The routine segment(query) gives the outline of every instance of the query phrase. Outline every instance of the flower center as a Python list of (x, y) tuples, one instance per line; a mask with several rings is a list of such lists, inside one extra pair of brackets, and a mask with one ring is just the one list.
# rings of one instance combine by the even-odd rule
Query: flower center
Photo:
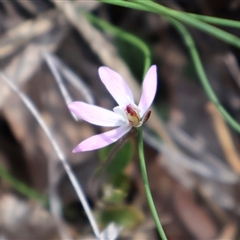
[(128, 120), (131, 126), (132, 125), (134, 127), (139, 127), (142, 123), (139, 112), (139, 110), (135, 108), (135, 107), (130, 104), (126, 106), (125, 112), (127, 116)]

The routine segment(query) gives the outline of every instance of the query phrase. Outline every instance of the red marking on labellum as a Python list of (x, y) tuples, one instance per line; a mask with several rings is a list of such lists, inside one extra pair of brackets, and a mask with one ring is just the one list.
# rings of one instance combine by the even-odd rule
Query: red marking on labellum
[(138, 111), (139, 110), (135, 108), (131, 105), (127, 105), (129, 106), (126, 106), (125, 113), (126, 111), (127, 117), (128, 119), (130, 124), (135, 127), (138, 127), (141, 122), (140, 120), (140, 116)]
[(132, 116), (138, 116), (138, 114), (137, 114), (135, 109), (130, 105), (129, 104), (126, 108), (127, 113), (131, 115)]

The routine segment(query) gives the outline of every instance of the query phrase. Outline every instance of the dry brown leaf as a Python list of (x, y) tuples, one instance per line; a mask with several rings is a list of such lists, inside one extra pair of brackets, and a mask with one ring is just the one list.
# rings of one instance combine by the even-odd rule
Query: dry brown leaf
[(231, 222), (233, 223), (229, 223), (224, 226), (221, 232), (217, 238), (215, 239), (220, 240), (232, 240), (237, 239), (236, 237), (238, 229), (237, 224), (238, 223)]
[(198, 205), (196, 203), (192, 198), (189, 193), (182, 189), (178, 188), (178, 189), (174, 191), (174, 204), (177, 212), (181, 220), (189, 231), (196, 237), (196, 239), (202, 240), (203, 239), (213, 239), (216, 237), (217, 231), (216, 227), (214, 223), (208, 215), (205, 210)]
[[(42, 55), (43, 51), (47, 51), (52, 52), (56, 50), (59, 44), (66, 34), (67, 30), (66, 21), (65, 23), (63, 19), (60, 14), (55, 13), (55, 17), (53, 21), (52, 17), (46, 20), (50, 22), (54, 21), (55, 25), (52, 25), (52, 31), (48, 32), (44, 35), (39, 36), (39, 38), (35, 41), (26, 46), (24, 50), (13, 59), (3, 71), (10, 79), (20, 85), (30, 79), (39, 68), (41, 63), (42, 63), (43, 59)], [(1, 83), (0, 94), (0, 109), (9, 95), (10, 91), (9, 88)]]
[(9, 55), (14, 53), (20, 46), (34, 38), (44, 35), (55, 27), (56, 21), (60, 22), (59, 21), (61, 17), (58, 17), (58, 11), (54, 10), (41, 15), (36, 19), (32, 20), (29, 20), (25, 21), (11, 29), (2, 36), (0, 42), (0, 59), (8, 56)]
[(41, 240), (48, 239), (57, 239), (57, 233), (53, 219), (47, 211), (41, 206), (36, 203), (32, 203), (20, 200), (15, 197), (11, 195), (5, 195), (0, 198), (0, 224), (1, 230), (4, 234), (7, 239), (34, 239), (38, 240), (43, 239)]
[(223, 119), (221, 115), (213, 103), (209, 103), (207, 106), (207, 110), (210, 114), (212, 118), (214, 125), (215, 130), (217, 134), (220, 145), (221, 143), (222, 148), (227, 160), (232, 168), (236, 173), (240, 174), (240, 157), (237, 151), (234, 143), (230, 133), (228, 127)]
[(20, 0), (18, 0), (18, 3), (22, 5), (22, 7), (24, 7), (29, 13), (33, 15), (38, 13), (38, 9), (39, 10), (36, 5), (35, 7), (32, 1)]

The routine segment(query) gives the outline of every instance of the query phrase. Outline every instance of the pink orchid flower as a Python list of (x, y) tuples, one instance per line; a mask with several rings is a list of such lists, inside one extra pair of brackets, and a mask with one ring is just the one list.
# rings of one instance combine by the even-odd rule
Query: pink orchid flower
[(92, 124), (107, 127), (119, 127), (112, 130), (88, 138), (79, 144), (73, 149), (73, 153), (93, 150), (101, 148), (111, 144), (117, 141), (134, 127), (136, 128), (141, 126), (150, 116), (150, 112), (149, 108), (152, 103), (156, 93), (157, 83), (156, 65), (152, 65), (148, 71), (144, 79), (142, 87), (142, 92), (138, 106), (134, 102), (133, 94), (126, 82), (119, 74), (107, 67), (99, 67), (99, 75), (101, 80), (107, 89), (116, 101), (118, 106), (114, 107), (112, 111), (93, 105), (78, 101), (70, 103), (68, 107), (76, 116)]

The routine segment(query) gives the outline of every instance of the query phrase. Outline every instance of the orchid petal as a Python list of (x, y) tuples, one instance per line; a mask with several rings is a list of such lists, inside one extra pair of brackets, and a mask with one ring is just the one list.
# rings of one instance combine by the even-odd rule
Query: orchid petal
[(134, 102), (132, 92), (127, 84), (123, 78), (116, 72), (112, 70), (107, 67), (100, 67), (99, 70), (99, 75), (102, 82), (103, 82), (107, 89), (116, 101), (120, 106), (125, 106), (128, 104), (129, 104), (127, 95), (128, 96), (129, 96), (132, 102)]
[(146, 75), (143, 82), (142, 87), (142, 92), (138, 107), (140, 107), (139, 108), (141, 112), (141, 117), (144, 115), (152, 103), (156, 93), (157, 87), (157, 76), (156, 65), (152, 65), (154, 66), (151, 66)]
[(69, 104), (68, 103), (68, 108), (78, 117), (92, 124), (98, 125), (101, 126), (114, 127), (123, 125), (125, 123), (125, 119), (124, 119), (119, 115), (112, 111), (93, 105), (88, 104), (83, 102), (73, 102)]
[(125, 124), (118, 128), (114, 129), (110, 131), (105, 132), (101, 134), (95, 135), (83, 141), (77, 146), (73, 149), (73, 153), (87, 151), (95, 150), (101, 148), (102, 148), (115, 142), (128, 132), (131, 128), (132, 127), (128, 124)]

